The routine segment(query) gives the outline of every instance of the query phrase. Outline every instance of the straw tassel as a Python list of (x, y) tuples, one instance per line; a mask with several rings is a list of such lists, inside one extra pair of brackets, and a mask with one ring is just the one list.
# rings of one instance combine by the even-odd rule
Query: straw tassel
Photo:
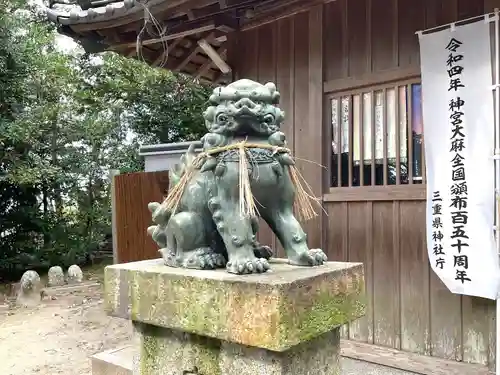
[(255, 201), (251, 189), (249, 173), (248, 165), (248, 161), (245, 148), (245, 142), (241, 142), (238, 147), (239, 153), (239, 201), (240, 215), (243, 217), (252, 217), (256, 216), (256, 210)]
[[(305, 180), (300, 173), (295, 165), (289, 165), (289, 172), (290, 178), (296, 190), (296, 194), (294, 202), (294, 209), (297, 214), (302, 221), (307, 221), (319, 215), (317, 213), (313, 208), (312, 201), (316, 202), (321, 206), (320, 199), (315, 197), (314, 197), (311, 186)], [(301, 180), (306, 184), (306, 189), (302, 184)]]

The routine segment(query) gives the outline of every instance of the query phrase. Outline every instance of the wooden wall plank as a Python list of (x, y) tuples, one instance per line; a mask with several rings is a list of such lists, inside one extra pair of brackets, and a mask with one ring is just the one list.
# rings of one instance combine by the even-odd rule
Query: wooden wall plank
[(370, 41), (366, 42), (371, 33), (370, 27), (371, 21), (369, 10), (371, 8), (370, 4), (375, 0), (349, 0), (346, 7), (347, 13), (348, 53), (347, 57), (348, 65), (348, 76), (362, 75), (371, 72), (371, 54), (369, 49)]
[(325, 5), (324, 24), (328, 26), (324, 30), (325, 35), (324, 46), (324, 61), (328, 62), (325, 67), (325, 80), (339, 79), (347, 76), (347, 56), (343, 53), (347, 48), (347, 43), (346, 39), (347, 35), (346, 30), (346, 12), (347, 0), (336, 0)]
[[(424, 9), (425, 15), (425, 23), (424, 27), (420, 27), (416, 30), (414, 31), (418, 31), (424, 29), (435, 27), (437, 24), (437, 16), (438, 2), (433, 0), (423, 0)], [(419, 46), (417, 42), (417, 46), (413, 46), (417, 51), (419, 54)], [(419, 66), (420, 65), (420, 61), (418, 61)]]
[(373, 205), (373, 247), (374, 251), (373, 264), (373, 270), (374, 288), (373, 292), (374, 310), (374, 343), (381, 346), (385, 346), (397, 349), (400, 349), (399, 320), (400, 309), (399, 302), (399, 274), (397, 254), (394, 254), (394, 242), (393, 233), (394, 229), (393, 210), (393, 202), (375, 202)]
[(393, 5), (393, 0), (377, 0), (375, 4), (371, 8), (371, 12), (368, 17), (371, 17), (372, 63), (372, 68), (374, 72), (397, 68), (397, 61), (393, 61), (394, 53), (390, 53), (398, 46), (392, 46), (393, 40), (394, 25), (396, 22), (397, 14), (394, 13), (396, 9)]
[(436, 5), (436, 24), (435, 26), (448, 24), (449, 23), (458, 20), (458, 11), (457, 0), (433, 0)]
[(493, 12), (495, 8), (500, 8), (500, 0), (484, 0), (484, 12), (486, 13)]
[(410, 352), (429, 355), (430, 351), (429, 336), (430, 332), (429, 305), (429, 264), (426, 243), (421, 229), (425, 224), (425, 202), (409, 201), (400, 203), (400, 246), (401, 268), (400, 278), (401, 290), (401, 345), (402, 349)]
[[(349, 329), (349, 339), (369, 343), (373, 343), (373, 255), (373, 249), (371, 240), (373, 231), (372, 230), (373, 221), (372, 212), (372, 202), (351, 202), (348, 207), (348, 217), (344, 218), (339, 216), (334, 216), (336, 225), (340, 225), (339, 221), (346, 221), (348, 233), (348, 260), (351, 262), (360, 262), (364, 264), (365, 278), (365, 288), (367, 296), (367, 311), (365, 316), (351, 323)], [(332, 245), (336, 246), (338, 242), (333, 242)]]
[(159, 258), (158, 246), (147, 233), (147, 229), (152, 223), (151, 214), (147, 207), (148, 203), (153, 201), (161, 202), (168, 189), (168, 172), (164, 171), (160, 172), (142, 172), (117, 175), (114, 182), (116, 202), (116, 226), (117, 262), (122, 263)]
[(281, 129), (286, 134), (287, 143), (287, 147), (293, 151), (295, 150), (294, 133), (294, 109), (295, 93), (294, 58), (295, 54), (294, 33), (294, 18), (290, 17), (278, 21), (277, 30), (277, 87), (280, 92), (281, 98), (281, 107), (285, 112), (285, 119)]
[(484, 13), (484, 3), (481, 1), (459, 0), (457, 0), (457, 19), (459, 20), (468, 18), (481, 15)]
[[(293, 31), (294, 25), (294, 17), (288, 17), (277, 22), (275, 43), (276, 47), (276, 82), (277, 88), (281, 95), (280, 104), (281, 109), (285, 111), (285, 118), (281, 130), (285, 133), (286, 137), (287, 147), (294, 151), (294, 111), (295, 89), (294, 84), (295, 80), (294, 73), (294, 35)], [(276, 251), (278, 256), (284, 256), (283, 246), (276, 240)]]
[(462, 360), (461, 345), (461, 297), (451, 293), (436, 275), (434, 272), (430, 272), (430, 312), (431, 316), (430, 320), (431, 332), (430, 336), (431, 342), (431, 355), (445, 359)]
[(422, 6), (422, 2), (416, 2), (412, 0), (398, 0), (398, 16), (399, 20), (398, 31), (398, 47), (399, 63), (400, 67), (419, 66), (420, 61), (419, 52), (419, 47), (418, 38), (415, 32), (421, 29), (425, 28), (425, 12), (426, 8)]
[[(275, 47), (276, 47), (275, 41), (276, 37), (277, 23), (270, 23), (256, 29), (258, 50), (257, 73), (256, 80), (263, 84), (270, 82), (276, 83), (276, 63), (277, 59)], [(275, 249), (277, 241), (276, 237), (265, 221), (260, 219), (258, 238), (261, 243)]]
[(462, 296), (462, 352), (464, 362), (475, 363), (487, 365), (489, 360), (489, 338), (490, 322), (488, 313), (494, 302), (486, 299), (467, 296)]
[(491, 302), (488, 307), (487, 315), (488, 323), (488, 354), (488, 366), (491, 371), (495, 374), (496, 366), (496, 303)]
[[(322, 89), (324, 80), (323, 67), (323, 46), (324, 42), (323, 35), (323, 13), (324, 5), (320, 4), (311, 8), (308, 14), (309, 34), (308, 47), (308, 88), (309, 92), (308, 97), (308, 113), (307, 128), (306, 132), (307, 138), (301, 138), (302, 146), (305, 152), (300, 155), (303, 159), (308, 161), (304, 164), (303, 176), (310, 185), (313, 193), (317, 197), (322, 197), (324, 193), (323, 174), (324, 172), (320, 165), (323, 159), (323, 149), (329, 145), (324, 142), (324, 134), (323, 117), (324, 113), (323, 106), (324, 102)], [(304, 228), (308, 234), (309, 239), (308, 244), (310, 248), (323, 248), (324, 243), (323, 228), (324, 213), (321, 208), (317, 206), (316, 209), (318, 216), (306, 223)], [(296, 152), (299, 153), (300, 147), (297, 145)], [(303, 100), (298, 96), (297, 100)]]
[(258, 40), (258, 65), (257, 80), (263, 84), (267, 82), (276, 82), (276, 66), (277, 56), (275, 40), (277, 37), (277, 23), (270, 23), (256, 29)]
[(378, 77), (378, 71), (384, 73), (418, 67), (420, 63), (418, 38), (414, 32), (479, 15), (492, 10), (496, 6), (500, 6), (498, 0), (475, 1), (471, 0), (424, 0), (420, 1), (404, 0), (339, 0), (325, 5), (325, 53), (324, 57), (326, 86), (330, 90), (335, 87), (335, 81), (350, 78), (369, 80)]
[[(349, 259), (349, 234), (348, 230), (349, 224), (348, 219), (349, 215), (347, 202), (330, 204), (326, 207), (328, 214), (328, 218), (333, 222), (327, 227), (329, 228), (327, 241), (330, 245), (327, 254), (330, 261), (340, 261), (347, 262)], [(349, 325), (347, 324), (341, 327), (341, 338), (349, 338)], [(339, 218), (340, 220), (335, 220), (335, 218)]]
[(236, 45), (245, 47), (241, 48), (238, 54), (238, 64), (235, 68), (238, 79), (246, 78), (253, 79), (257, 79), (258, 69), (259, 50), (258, 47), (258, 33), (257, 28), (240, 33), (240, 39)]
[[(322, 94), (319, 98), (320, 112), (316, 112), (318, 97), (322, 90), (322, 71), (314, 71), (321, 68), (321, 61), (315, 60), (321, 52), (322, 38), (322, 20), (321, 10), (315, 9), (310, 12), (297, 14), (294, 18), (295, 97), (294, 108), (294, 137), (296, 164), (299, 171), (310, 184), (316, 196), (322, 196), (322, 173), (321, 168), (314, 164), (321, 160), (322, 143), (321, 139), (322, 119)], [(322, 247), (321, 232), (321, 216), (301, 224), (308, 235), (308, 243), (311, 248), (318, 248)], [(321, 17), (314, 25), (310, 22), (310, 18)], [(318, 93), (311, 91), (313, 85), (319, 88)], [(315, 144), (319, 147), (311, 147)], [(314, 41), (315, 37), (320, 39)]]

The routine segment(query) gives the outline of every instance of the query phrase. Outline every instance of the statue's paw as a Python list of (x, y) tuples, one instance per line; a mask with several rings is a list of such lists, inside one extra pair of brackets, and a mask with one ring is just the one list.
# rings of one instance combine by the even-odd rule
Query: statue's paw
[(226, 261), (223, 255), (215, 252), (210, 248), (201, 248), (189, 255), (184, 263), (184, 267), (186, 268), (201, 269), (206, 270), (220, 268), (225, 267)]
[(163, 261), (164, 259), (164, 264), (171, 267), (179, 267), (179, 265), (175, 255), (176, 254), (166, 248), (162, 248), (158, 250), (162, 255)]
[(200, 269), (212, 269), (221, 268), (225, 266), (226, 262), (225, 257), (221, 254), (214, 253), (211, 253), (204, 255), (199, 258), (199, 263)]
[(254, 255), (258, 258), (263, 258), (269, 260), (273, 255), (273, 250), (268, 246), (262, 245), (258, 245), (254, 247)]
[(226, 268), (229, 273), (241, 274), (263, 273), (269, 270), (270, 266), (267, 259), (261, 258), (257, 258), (253, 259), (245, 259), (233, 261), (226, 264)]
[(290, 259), (290, 264), (294, 265), (305, 266), (316, 266), (324, 264), (327, 260), (326, 254), (320, 249), (311, 249), (301, 254), (295, 259)]

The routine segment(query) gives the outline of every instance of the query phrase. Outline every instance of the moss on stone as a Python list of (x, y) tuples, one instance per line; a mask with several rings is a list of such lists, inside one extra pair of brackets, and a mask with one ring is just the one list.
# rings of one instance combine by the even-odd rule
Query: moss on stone
[(182, 330), (207, 336), (215, 336), (226, 330), (227, 320), (227, 315), (224, 309), (227, 303), (227, 296), (217, 282), (212, 280), (203, 280), (185, 277), (181, 278), (175, 278), (159, 275), (151, 280), (152, 275), (143, 275), (139, 272), (135, 272), (131, 275), (131, 319), (142, 321), (156, 321), (167, 326), (183, 328)]
[(130, 309), (131, 319), (134, 321), (138, 320), (140, 304), (141, 304), (141, 295), (147, 295), (147, 293), (143, 293), (139, 285), (140, 279), (140, 272), (128, 273), (129, 278), (130, 300), (131, 311)]
[(220, 340), (212, 339), (196, 335), (191, 335), (190, 339), (193, 346), (195, 362), (200, 374), (209, 375), (221, 375), (219, 360), (220, 356)]
[(155, 374), (158, 366), (158, 362), (162, 353), (160, 346), (159, 337), (154, 335), (144, 335), (141, 339), (141, 351), (140, 362), (141, 374)]
[[(130, 318), (135, 321), (226, 341), (278, 351), (287, 349), (303, 341), (309, 340), (363, 315), (365, 307), (363, 271), (361, 266), (339, 269), (337, 265), (326, 265), (324, 273), (319, 273), (320, 269), (312, 271), (310, 277), (295, 277), (291, 271), (248, 278), (249, 283), (233, 275), (220, 275), (217, 270), (212, 273), (218, 277), (206, 277), (203, 271), (181, 271), (158, 264), (144, 265), (135, 267), (118, 265), (106, 275), (106, 291), (111, 313), (116, 316)], [(203, 349), (203, 366), (210, 368), (215, 351)]]
[(323, 289), (321, 285), (317, 289), (312, 298), (309, 294), (306, 298), (310, 298), (315, 303), (301, 306), (301, 300), (294, 292), (292, 296), (283, 299), (281, 307), (282, 312), (280, 326), (281, 346), (287, 346), (296, 344), (310, 340), (322, 334), (364, 315), (366, 307), (365, 306), (363, 288), (362, 284), (357, 286), (357, 290), (350, 290), (346, 292), (333, 291), (328, 288)]
[(105, 311), (110, 312), (114, 311), (118, 308), (119, 292), (119, 278), (120, 272), (108, 266), (105, 268), (104, 275), (104, 307)]
[[(209, 336), (213, 335), (225, 330), (225, 326), (226, 322), (223, 321), (225, 313), (222, 309), (224, 308), (224, 296), (221, 296), (221, 287), (216, 282), (189, 278), (185, 278), (180, 284), (183, 297), (181, 302), (184, 308), (177, 312), (179, 318), (183, 320), (183, 325), (187, 331), (204, 335)], [(199, 298), (203, 298), (205, 303), (200, 303)]]
[(205, 375), (221, 375), (220, 364), (219, 366), (220, 341), (197, 335), (184, 333), (168, 329), (145, 324), (135, 324), (141, 336), (141, 351), (140, 364), (141, 374), (161, 374), (165, 371), (161, 369), (167, 368), (179, 373), (185, 370), (191, 370), (198, 369), (199, 373)]

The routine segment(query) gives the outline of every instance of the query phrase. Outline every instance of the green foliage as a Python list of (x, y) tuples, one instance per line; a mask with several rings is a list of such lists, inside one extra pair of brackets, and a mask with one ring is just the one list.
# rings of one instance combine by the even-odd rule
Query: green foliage
[(98, 56), (89, 55), (77, 50), (70, 53), (64, 53), (55, 48), (56, 31), (36, 11), (12, 0), (0, 0), (0, 279), (17, 277), (27, 268), (44, 268), (56, 264), (63, 266), (84, 262), (89, 256), (110, 233), (110, 194), (108, 177), (110, 169), (118, 169), (122, 172), (142, 171), (143, 164), (137, 153), (140, 143), (175, 142), (200, 138), (204, 130), (203, 111), (210, 89), (194, 82), (192, 78), (149, 67), (143, 63), (109, 53)]
[[(212, 89), (198, 84), (190, 77), (169, 72), (162, 69), (153, 69), (139, 61), (127, 59), (117, 55), (109, 53), (103, 55), (103, 66), (94, 68), (93, 74), (96, 78), (92, 85), (95, 93), (107, 103), (120, 103), (123, 109), (123, 119), (131, 130), (138, 134), (140, 141), (154, 143), (166, 143), (199, 139), (204, 134), (205, 128), (202, 113), (206, 107), (207, 101)], [(86, 98), (91, 104), (96, 102), (90, 98)]]

